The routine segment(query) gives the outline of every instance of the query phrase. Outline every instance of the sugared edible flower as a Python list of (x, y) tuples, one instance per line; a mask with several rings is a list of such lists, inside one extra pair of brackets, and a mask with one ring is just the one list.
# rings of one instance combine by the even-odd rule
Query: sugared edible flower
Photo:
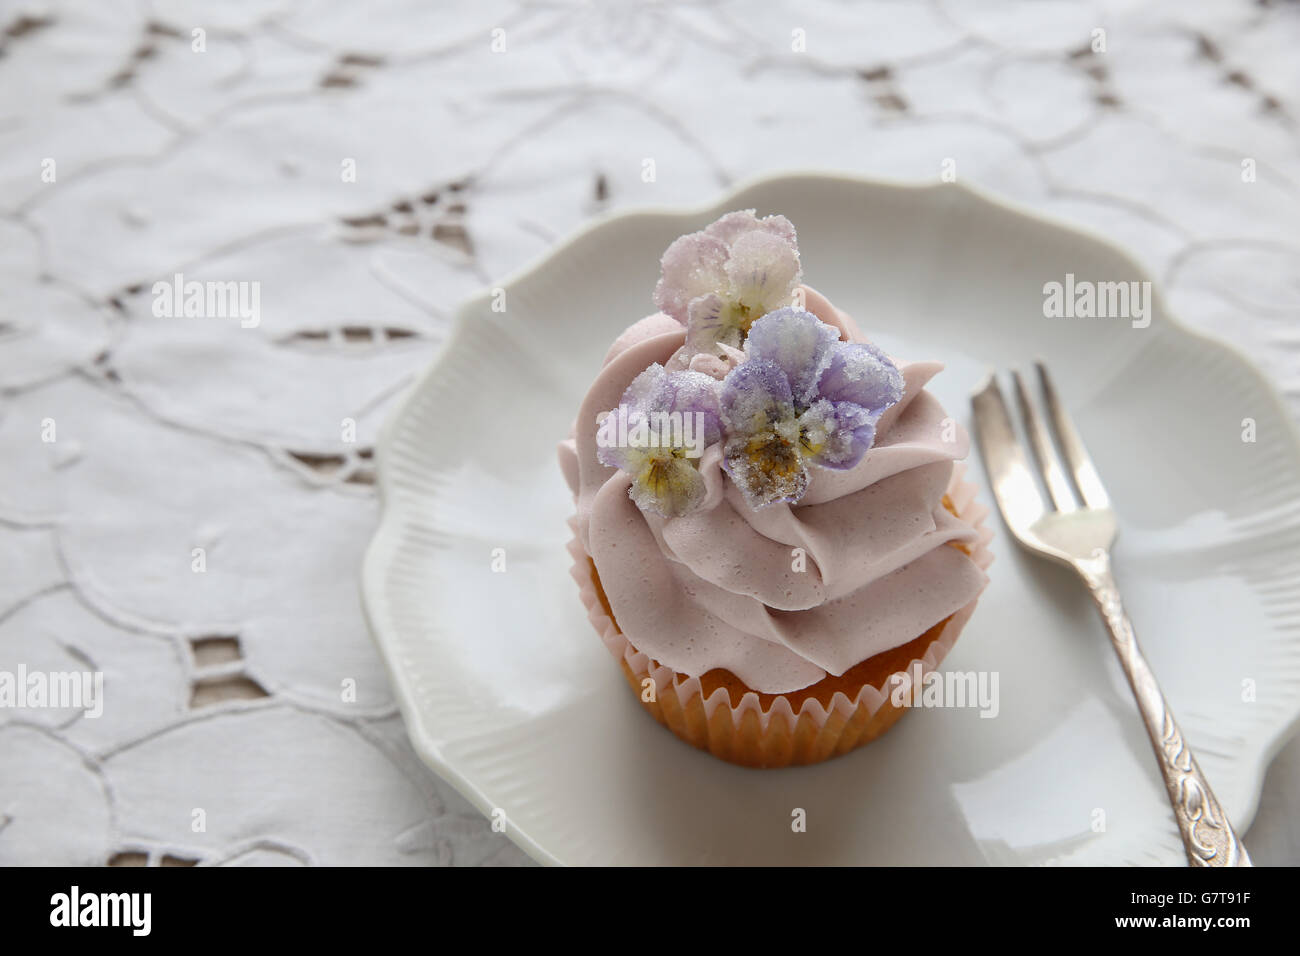
[(672, 518), (685, 515), (699, 507), (706, 495), (706, 486), (698, 466), (705, 449), (721, 439), (717, 381), (706, 374), (689, 370), (668, 372), (656, 362), (634, 379), (623, 395), (619, 407), (601, 417), (597, 434), (597, 456), (600, 463), (623, 470), (633, 478), (628, 494), (640, 509)]
[(701, 231), (682, 236), (669, 246), (661, 261), (662, 274), (654, 293), (655, 306), (687, 326), (687, 354), (717, 353), (719, 344), (740, 348), (756, 319), (789, 304), (802, 276), (794, 227), (784, 216), (776, 215), (758, 219), (752, 209), (728, 213)]
[(885, 410), (902, 399), (903, 376), (883, 352), (873, 346), (839, 341), (839, 332), (807, 312), (784, 307), (755, 320), (745, 342), (745, 361), (733, 368), (722, 382), (720, 401), (725, 440), (723, 468), (753, 508), (776, 502), (795, 503), (802, 498), (809, 484), (808, 462), (835, 469), (854, 468), (874, 442), (876, 424)]

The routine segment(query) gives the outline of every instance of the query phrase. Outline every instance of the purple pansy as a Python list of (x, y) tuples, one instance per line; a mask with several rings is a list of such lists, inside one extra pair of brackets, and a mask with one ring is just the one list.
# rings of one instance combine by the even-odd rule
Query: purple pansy
[(597, 435), (597, 457), (603, 464), (623, 470), (633, 478), (628, 494), (642, 510), (655, 512), (665, 517), (680, 517), (696, 509), (706, 496), (706, 487), (697, 463), (705, 448), (721, 439), (718, 381), (707, 375), (690, 370), (669, 372), (656, 362), (634, 379), (623, 395), (619, 407), (602, 418)]
[(753, 209), (727, 213), (702, 231), (680, 237), (669, 246), (661, 261), (662, 275), (654, 294), (655, 306), (687, 326), (687, 353), (717, 353), (719, 344), (740, 347), (756, 318), (789, 304), (802, 276), (794, 226), (783, 216), (756, 217)]
[(883, 352), (870, 345), (840, 342), (838, 331), (807, 312), (785, 307), (759, 318), (750, 328), (745, 345), (746, 360), (731, 370), (721, 384), (721, 417), (726, 436), (723, 467), (753, 508), (779, 501), (794, 503), (801, 499), (809, 484), (808, 462), (839, 470), (855, 467), (873, 443), (876, 423), (885, 410), (902, 398), (903, 376)]

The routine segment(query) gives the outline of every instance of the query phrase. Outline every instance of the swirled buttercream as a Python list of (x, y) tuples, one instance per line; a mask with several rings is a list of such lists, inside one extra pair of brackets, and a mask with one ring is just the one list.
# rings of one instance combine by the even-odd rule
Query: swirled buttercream
[[(727, 669), (756, 692), (793, 693), (918, 636), (977, 598), (987, 579), (961, 545), (973, 545), (978, 533), (943, 504), (956, 461), (966, 457), (970, 441), (925, 387), (942, 365), (894, 360), (904, 379), (903, 397), (878, 420), (874, 444), (855, 467), (841, 471), (814, 466), (807, 491), (799, 502), (752, 508), (723, 472), (721, 445), (710, 445), (698, 463), (707, 494), (699, 509), (677, 518), (641, 511), (629, 497), (630, 475), (601, 463), (597, 454), (597, 415), (615, 406), (633, 379), (656, 362), (670, 368), (687, 365), (684, 326), (661, 312), (635, 323), (616, 339), (581, 406), (571, 436), (560, 445), (560, 464), (576, 499), (578, 540), (593, 562), (619, 628), (637, 649), (679, 673), (696, 676), (717, 668)], [(808, 310), (850, 342), (865, 341), (852, 320), (812, 289), (802, 288)]]

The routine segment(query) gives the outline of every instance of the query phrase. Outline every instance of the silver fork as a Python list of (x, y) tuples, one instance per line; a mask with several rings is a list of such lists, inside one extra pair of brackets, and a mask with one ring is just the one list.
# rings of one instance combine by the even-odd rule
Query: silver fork
[(1060, 403), (1045, 366), (1036, 363), (1046, 406), (1060, 450), (1074, 480), (1072, 485), (1054, 451), (1051, 435), (1029, 396), (1018, 372), (1013, 373), (1019, 407), (1028, 438), (1053, 507), (1044, 501), (1015, 432), (996, 377), (992, 373), (972, 398), (975, 430), (997, 503), (1007, 526), (1024, 549), (1070, 567), (1083, 578), (1106, 625), (1138, 705), (1165, 782), (1190, 866), (1252, 866), (1250, 858), (1200, 769), (1139, 646), (1112, 574), (1110, 552), (1118, 528), (1109, 498), (1074, 425)]

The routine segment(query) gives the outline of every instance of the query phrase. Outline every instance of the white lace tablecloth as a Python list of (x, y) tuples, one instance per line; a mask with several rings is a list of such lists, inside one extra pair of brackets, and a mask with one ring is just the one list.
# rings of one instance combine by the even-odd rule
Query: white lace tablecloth
[[(819, 168), (935, 180), (949, 159), (959, 178), (1114, 237), (1158, 278), (1183, 321), (1237, 343), (1270, 375), (1300, 416), (1300, 134), (1300, 5), (1288, 1), (759, 3), (222, 0), (93, 0), (2, 3), (0, 25), (0, 670), (103, 671), (105, 708), (98, 720), (51, 708), (0, 709), (0, 863), (519, 863), (522, 855), (414, 757), (358, 605), (357, 568), (377, 516), (370, 447), (395, 398), (435, 353), (459, 299), (525, 265), (595, 213), (628, 206), (703, 202), (738, 180), (770, 169)], [(1274, 763), (1248, 844), (1258, 863), (1300, 863), (1300, 744), (1289, 744)], [(154, 282), (184, 279), (260, 283), (258, 319), (157, 317)]]

